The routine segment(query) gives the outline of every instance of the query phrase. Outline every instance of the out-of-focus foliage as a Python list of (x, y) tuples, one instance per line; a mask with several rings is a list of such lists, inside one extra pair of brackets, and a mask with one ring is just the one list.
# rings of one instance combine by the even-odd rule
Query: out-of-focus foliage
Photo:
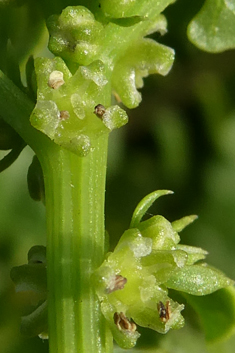
[[(175, 65), (167, 77), (153, 76), (147, 79), (142, 90), (143, 102), (140, 107), (128, 113), (130, 120), (126, 127), (111, 133), (110, 142), (106, 198), (106, 227), (110, 235), (110, 246), (112, 250), (128, 224), (135, 205), (142, 197), (156, 189), (170, 189), (175, 191), (175, 196), (171, 200), (164, 198), (149, 210), (153, 214), (163, 214), (172, 222), (183, 214), (198, 214), (200, 218), (181, 235), (183, 244), (198, 246), (209, 250), (207, 262), (221, 269), (231, 278), (235, 278), (234, 256), (235, 252), (235, 110), (234, 98), (235, 86), (235, 51), (229, 51), (219, 54), (207, 54), (195, 48), (188, 40), (186, 34), (188, 24), (204, 4), (203, 0), (191, 2), (183, 0), (177, 2), (165, 11), (168, 22), (168, 33), (163, 37), (156, 35), (159, 42), (175, 49), (176, 53)], [(26, 149), (15, 164), (0, 175), (0, 331), (1, 352), (6, 353), (43, 353), (48, 352), (48, 343), (39, 339), (22, 339), (19, 333), (19, 303), (15, 303), (14, 288), (9, 276), (10, 268), (26, 262), (26, 255), (29, 248), (36, 244), (45, 245), (45, 217), (44, 206), (31, 200), (27, 191), (27, 169), (32, 159), (32, 154)], [(204, 334), (193, 310), (187, 304), (183, 314), (186, 320), (186, 326), (181, 330), (162, 335), (143, 329), (137, 348), (132, 352), (179, 353), (233, 353), (235, 338), (206, 347)], [(125, 352), (119, 348), (118, 353)]]
[(199, 13), (195, 17), (191, 22), (188, 29), (188, 33), (193, 43), (203, 50), (210, 52), (221, 52), (228, 49), (233, 49), (235, 46), (235, 0), (206, 0), (205, 4)]

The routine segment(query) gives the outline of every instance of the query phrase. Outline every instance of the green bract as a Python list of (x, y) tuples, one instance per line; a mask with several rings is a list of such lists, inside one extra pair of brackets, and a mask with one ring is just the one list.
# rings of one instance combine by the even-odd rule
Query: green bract
[[(174, 58), (174, 51), (148, 38), (142, 38), (155, 31), (166, 33), (166, 19), (160, 13), (171, 1), (162, 1), (157, 5), (152, 5), (153, 1), (149, 0), (144, 5), (131, 2), (125, 2), (121, 18), (112, 15), (111, 8), (117, 6), (114, 1), (111, 7), (107, 2), (101, 3), (101, 8), (97, 13), (97, 18), (84, 6), (68, 7), (59, 15), (54, 15), (50, 17), (47, 23), (50, 33), (49, 48), (54, 54), (60, 56), (53, 59), (38, 58), (35, 63), (35, 67), (38, 87), (37, 104), (31, 116), (31, 124), (58, 144), (81, 156), (86, 156), (94, 144), (93, 141), (102, 134), (108, 133), (114, 129), (126, 124), (128, 119), (126, 113), (117, 105), (111, 106), (111, 98), (112, 92), (117, 99), (130, 108), (137, 107), (141, 100), (141, 95), (137, 89), (143, 87), (143, 78), (152, 73), (167, 74), (171, 68)], [(105, 108), (104, 114), (97, 117), (94, 113), (94, 108), (101, 103)], [(147, 3), (157, 9), (143, 15), (136, 10), (146, 9)], [(126, 9), (128, 17), (125, 17)]]
[(134, 346), (139, 335), (135, 324), (152, 329), (161, 333), (165, 333), (172, 329), (181, 328), (184, 324), (184, 319), (181, 313), (184, 307), (171, 299), (168, 295), (168, 288), (199, 296), (209, 294), (221, 288), (230, 286), (233, 282), (222, 273), (204, 264), (196, 262), (205, 258), (207, 252), (199, 248), (179, 244), (180, 238), (176, 230), (181, 230), (195, 219), (195, 216), (185, 217), (178, 221), (171, 223), (161, 216), (155, 216), (141, 223), (141, 218), (155, 198), (171, 192), (164, 190), (160, 190), (149, 195), (142, 200), (134, 212), (132, 220), (134, 227), (127, 230), (120, 239), (114, 251), (108, 254), (102, 265), (95, 272), (93, 277), (97, 293), (101, 303), (101, 309), (110, 326), (116, 341), (122, 348), (130, 348)]

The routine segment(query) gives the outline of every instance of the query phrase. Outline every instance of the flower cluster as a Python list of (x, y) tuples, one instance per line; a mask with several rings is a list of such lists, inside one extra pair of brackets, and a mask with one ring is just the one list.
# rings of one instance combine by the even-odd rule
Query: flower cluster
[(53, 59), (39, 58), (35, 60), (35, 68), (37, 77), (38, 95), (37, 103), (32, 113), (30, 120), (33, 126), (44, 133), (57, 144), (81, 156), (86, 156), (92, 148), (93, 141), (101, 135), (109, 132), (127, 123), (128, 120), (126, 112), (117, 105), (110, 106), (106, 107), (104, 114), (100, 118), (95, 112), (95, 107), (101, 103), (106, 104), (103, 91), (108, 82), (105, 72), (105, 68), (101, 61), (97, 61), (86, 67), (80, 67), (73, 76), (65, 63), (61, 58), (57, 57)]
[[(35, 68), (37, 83), (37, 103), (30, 119), (32, 126), (44, 133), (57, 144), (81, 156), (86, 156), (92, 149), (94, 142), (101, 134), (107, 133), (126, 124), (128, 120), (126, 112), (117, 105), (111, 105), (111, 99), (112, 95), (118, 103), (122, 103), (129, 108), (137, 107), (141, 100), (141, 93), (137, 90), (143, 86), (143, 78), (155, 72), (165, 76), (171, 68), (174, 58), (174, 50), (144, 37), (156, 31), (165, 34), (167, 24), (164, 16), (160, 14), (166, 5), (156, 6), (156, 12), (151, 11), (155, 16), (137, 14), (132, 0), (126, 8), (128, 17), (114, 18), (109, 13), (110, 7), (106, 2), (101, 3), (105, 10), (97, 9), (96, 16), (89, 10), (82, 6), (68, 7), (59, 15), (54, 15), (49, 18), (47, 24), (50, 33), (49, 48), (53, 54), (58, 55), (53, 59), (39, 58), (35, 59)], [(94, 114), (95, 108), (101, 104), (105, 110), (102, 116)]]
[(171, 192), (161, 190), (148, 195), (137, 207), (133, 216), (130, 229), (124, 232), (113, 252), (108, 254), (105, 260), (93, 276), (97, 294), (100, 300), (102, 312), (109, 324), (116, 342), (123, 348), (130, 348), (134, 346), (139, 335), (136, 325), (147, 327), (164, 334), (171, 329), (181, 328), (184, 324), (184, 319), (181, 313), (185, 306), (170, 299), (168, 295), (168, 288), (198, 296), (209, 294), (223, 287), (230, 286), (233, 282), (220, 272), (204, 263), (197, 263), (205, 258), (207, 252), (200, 248), (178, 244), (180, 240), (178, 232), (194, 220), (197, 216), (188, 216), (171, 223), (162, 216), (155, 216), (141, 223), (141, 218), (153, 201), (160, 196)]

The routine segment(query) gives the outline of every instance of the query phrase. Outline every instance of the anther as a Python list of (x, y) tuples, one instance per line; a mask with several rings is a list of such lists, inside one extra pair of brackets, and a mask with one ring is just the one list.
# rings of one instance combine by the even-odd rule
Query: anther
[(50, 77), (49, 75), (48, 86), (54, 89), (57, 89), (65, 83), (64, 79), (63, 78), (63, 73), (60, 71), (54, 70), (56, 71), (51, 72)]
[(95, 113), (97, 117), (102, 118), (104, 114), (106, 111), (105, 107), (101, 104), (99, 104), (95, 106), (94, 111), (94, 115)]
[(119, 330), (121, 331), (125, 331), (134, 332), (136, 331), (136, 326), (134, 322), (129, 320), (125, 315), (123, 312), (117, 313), (117, 311), (114, 315), (114, 322)]
[(120, 275), (116, 275), (112, 277), (109, 283), (109, 285), (106, 291), (107, 291), (108, 294), (114, 292), (114, 291), (123, 289), (126, 283), (127, 283), (127, 279), (124, 277)]

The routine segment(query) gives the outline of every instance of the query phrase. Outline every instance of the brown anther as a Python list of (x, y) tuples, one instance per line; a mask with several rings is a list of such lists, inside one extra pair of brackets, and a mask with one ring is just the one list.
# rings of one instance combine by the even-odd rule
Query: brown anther
[(125, 331), (134, 332), (136, 331), (136, 327), (135, 323), (131, 321), (127, 318), (123, 312), (117, 313), (117, 311), (114, 315), (114, 322), (119, 330), (121, 331)]
[(60, 119), (63, 120), (67, 120), (70, 116), (69, 112), (65, 110), (61, 110), (63, 111), (60, 111)]
[(49, 75), (48, 86), (54, 89), (57, 89), (65, 83), (64, 79), (63, 78), (63, 73), (60, 71), (54, 70), (56, 71), (51, 72), (50, 77)]
[(105, 107), (101, 104), (99, 104), (95, 106), (94, 111), (94, 115), (95, 113), (97, 117), (102, 118), (104, 114), (106, 111)]
[(123, 289), (126, 283), (127, 283), (127, 279), (124, 277), (120, 275), (115, 275), (110, 281), (107, 290), (106, 290), (108, 294), (114, 292), (114, 291)]
[(171, 312), (170, 311), (170, 302), (168, 301), (166, 301), (166, 305), (165, 305), (160, 301), (157, 305), (158, 310), (159, 314), (160, 320), (165, 323), (169, 320)]

